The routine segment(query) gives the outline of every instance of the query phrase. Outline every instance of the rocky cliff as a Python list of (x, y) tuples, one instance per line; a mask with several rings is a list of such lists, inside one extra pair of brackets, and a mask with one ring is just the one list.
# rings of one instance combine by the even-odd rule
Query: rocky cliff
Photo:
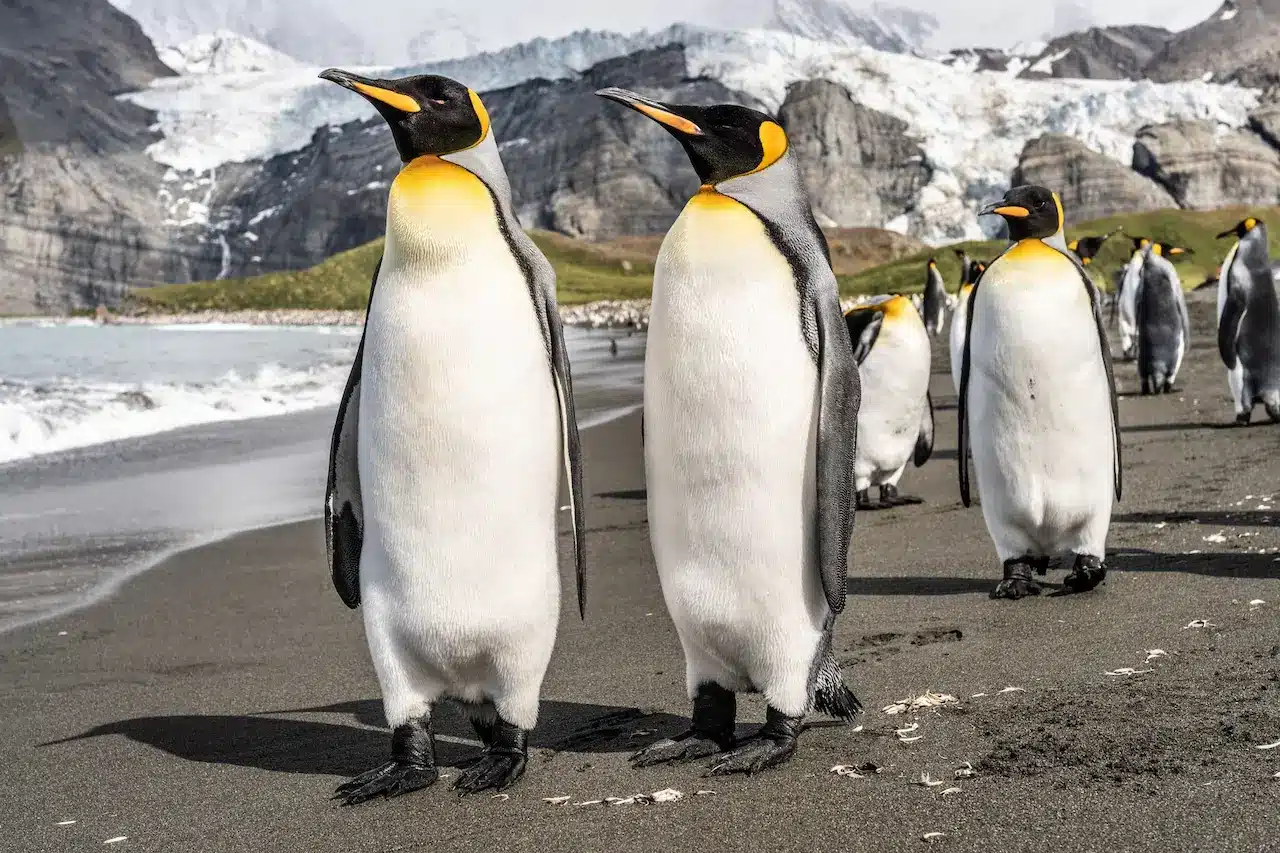
[(1235, 81), (1248, 86), (1263, 87), (1280, 82), (1280, 0), (1225, 0), (1218, 9), (1200, 24), (1178, 33), (1168, 41), (1144, 69), (1145, 76), (1157, 81), (1209, 78), (1220, 81)]
[(1019, 76), (1026, 78), (1049, 77), (1103, 79), (1141, 79), (1144, 75), (1144, 69), (1174, 35), (1162, 27), (1134, 25), (1130, 26), (1097, 27), (1053, 39)]
[(805, 184), (809, 187), (815, 216), (823, 226), (880, 226), (912, 209), (921, 189), (930, 182), (931, 172), (921, 146), (909, 136), (907, 123), (857, 103), (843, 86), (824, 80), (811, 80), (790, 86), (778, 117), (788, 134), (793, 155), (797, 158)]
[(175, 252), (155, 198), (163, 170), (142, 152), (154, 135), (147, 129), (154, 118), (146, 111), (113, 97), (170, 73), (136, 23), (102, 0), (69, 0), (55, 4), (40, 0), (5, 0), (5, 26), (0, 29), (0, 79), (4, 80), (5, 115), (0, 116), (0, 247), (0, 313), (32, 310), (61, 310), (111, 299), (125, 280), (160, 281), (182, 276), (181, 252)]
[(1134, 150), (1133, 169), (1163, 186), (1183, 208), (1211, 209), (1227, 205), (1273, 205), (1280, 201), (1280, 152), (1259, 135), (1248, 129), (1228, 131), (1206, 121), (1182, 121), (1146, 127), (1139, 131)]
[(1017, 168), (1011, 178), (1011, 184), (1036, 184), (1057, 189), (1072, 222), (1079, 222), (1120, 213), (1177, 207), (1179, 202), (1156, 182), (1128, 168), (1123, 164), (1089, 149), (1073, 138), (1058, 134), (1048, 134), (1031, 141), (1024, 149)]

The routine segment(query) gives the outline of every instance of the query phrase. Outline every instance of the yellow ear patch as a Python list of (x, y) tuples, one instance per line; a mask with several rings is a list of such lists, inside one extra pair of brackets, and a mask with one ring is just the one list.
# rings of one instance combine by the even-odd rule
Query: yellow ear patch
[(761, 160), (754, 172), (762, 171), (777, 162), (787, 151), (789, 143), (786, 133), (780, 125), (772, 121), (764, 121), (759, 128), (759, 136), (763, 152)]
[(1152, 253), (1158, 256), (1162, 256), (1163, 252), (1162, 246), (1158, 243), (1154, 243), (1151, 248)]
[(474, 90), (468, 89), (468, 92), (473, 109), (479, 121), (481, 128), (476, 144), (482, 142), (489, 133), (491, 124), (489, 115), (480, 97)]
[(1068, 243), (1068, 248), (1072, 251), (1077, 251), (1079, 247), (1079, 240), (1073, 240)]
[(363, 95), (386, 104), (404, 113), (414, 113), (421, 110), (420, 105), (412, 98), (401, 93), (359, 82), (353, 82), (352, 85)]
[(1248, 231), (1252, 230), (1257, 224), (1257, 219), (1250, 217), (1244, 221), (1244, 229)]

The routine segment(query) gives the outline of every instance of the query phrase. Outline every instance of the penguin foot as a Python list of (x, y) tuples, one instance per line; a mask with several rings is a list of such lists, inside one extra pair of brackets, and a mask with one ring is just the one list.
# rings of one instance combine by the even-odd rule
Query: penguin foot
[(889, 507), (907, 505), (917, 505), (923, 503), (923, 499), (914, 496), (904, 495), (899, 492), (896, 486), (892, 485), (885, 485), (880, 487), (880, 502), (884, 505)]
[(342, 805), (355, 805), (379, 796), (391, 798), (430, 786), (439, 779), (438, 768), (410, 764), (399, 761), (390, 761), (337, 787), (333, 798), (342, 800)]
[(856, 492), (856, 510), (866, 510), (870, 511), (885, 508), (878, 502), (873, 500), (870, 496), (869, 489), (864, 489)]
[(1280, 403), (1274, 405), (1264, 404), (1266, 412), (1272, 423), (1280, 423)]
[(1103, 582), (1106, 576), (1106, 569), (1101, 559), (1095, 556), (1078, 554), (1072, 570), (1064, 580), (1064, 585), (1067, 590), (1077, 593), (1090, 591)]
[[(1018, 558), (1004, 562), (1004, 578), (991, 594), (991, 598), (1017, 600), (1030, 596), (1041, 594), (1041, 588), (1037, 581), (1032, 577), (1033, 559), (1038, 562), (1039, 558)], [(1045, 563), (1047, 572), (1047, 559)], [(1039, 571), (1038, 564), (1035, 569)]]
[(342, 800), (342, 805), (356, 805), (378, 796), (389, 798), (430, 786), (438, 780), (439, 776), (435, 761), (434, 738), (429, 714), (397, 726), (392, 733), (391, 761), (337, 786), (333, 798)]
[(1252, 415), (1252, 411), (1246, 411), (1237, 414), (1235, 420), (1236, 425), (1241, 426), (1246, 426), (1250, 423)]
[(1046, 556), (1041, 557), (1031, 557), (1027, 558), (1027, 564), (1031, 566), (1039, 576), (1046, 576), (1050, 563), (1050, 558)]
[(662, 764), (682, 762), (704, 758), (724, 752), (725, 746), (713, 739), (699, 735), (696, 731), (691, 730), (673, 738), (661, 740), (629, 757), (634, 769)]
[(788, 717), (770, 706), (767, 710), (766, 723), (757, 733), (748, 739), (739, 747), (728, 753), (710, 767), (709, 775), (724, 775), (742, 773), (750, 775), (785, 763), (790, 760), (796, 750), (797, 738), (802, 727), (803, 717)]
[(695, 694), (691, 729), (681, 735), (655, 743), (631, 756), (632, 766), (636, 768), (703, 758), (729, 750), (735, 744), (736, 694), (717, 684), (709, 682), (699, 685)]
[(463, 795), (491, 789), (501, 791), (513, 785), (524, 773), (527, 763), (527, 744), (528, 732), (498, 717), (495, 721), (474, 724), (485, 745), (484, 749), (479, 758), (466, 766), (452, 787)]

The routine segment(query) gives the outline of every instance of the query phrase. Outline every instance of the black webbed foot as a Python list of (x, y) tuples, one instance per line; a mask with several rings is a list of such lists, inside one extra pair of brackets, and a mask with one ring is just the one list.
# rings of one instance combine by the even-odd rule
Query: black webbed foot
[(1246, 411), (1236, 415), (1235, 423), (1240, 426), (1246, 426), (1250, 423), (1252, 415), (1252, 411)]
[(1012, 559), (1005, 562), (1004, 567), (1004, 578), (991, 594), (991, 598), (1017, 600), (1030, 596), (1040, 595), (1041, 587), (1032, 574), (1033, 565), (1031, 561), (1039, 558), (1031, 558), (1025, 557)]
[(355, 805), (379, 796), (390, 798), (430, 786), (438, 780), (439, 774), (435, 763), (434, 742), (429, 716), (397, 726), (392, 735), (392, 760), (337, 786), (333, 799), (341, 799), (343, 805)]
[(632, 765), (637, 768), (702, 758), (729, 750), (735, 743), (734, 729), (736, 714), (736, 697), (734, 693), (716, 684), (708, 683), (699, 686), (694, 701), (692, 724), (690, 730), (678, 736), (655, 743), (631, 756)]
[(895, 485), (885, 485), (880, 487), (880, 502), (886, 506), (918, 505), (923, 503), (923, 499), (913, 496), (901, 494)]
[(1104, 581), (1106, 576), (1106, 569), (1101, 559), (1091, 555), (1078, 554), (1071, 572), (1067, 576), (1064, 580), (1064, 585), (1067, 590), (1075, 593), (1086, 592), (1092, 590)]
[(502, 791), (515, 783), (524, 773), (527, 763), (527, 744), (528, 732), (498, 717), (494, 722), (475, 722), (474, 726), (486, 745), (479, 759), (469, 763), (454, 784), (453, 788), (463, 795), (488, 790)]
[(869, 488), (861, 490), (856, 493), (856, 509), (871, 511), (883, 508), (878, 501), (873, 500), (870, 496)]
[(788, 717), (770, 706), (767, 710), (766, 723), (759, 731), (710, 766), (710, 775), (725, 775), (738, 773), (753, 774), (785, 763), (790, 760), (796, 749), (798, 735), (802, 727), (803, 717)]

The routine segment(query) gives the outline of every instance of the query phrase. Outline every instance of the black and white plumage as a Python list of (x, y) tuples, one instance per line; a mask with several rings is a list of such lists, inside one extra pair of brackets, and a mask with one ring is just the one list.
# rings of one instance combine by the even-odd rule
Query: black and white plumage
[(1171, 392), (1190, 340), (1189, 317), (1179, 276), (1170, 259), (1186, 252), (1182, 249), (1157, 242), (1147, 248), (1143, 261), (1141, 277), (1134, 293), (1137, 340), (1137, 365), (1143, 394), (1161, 394)]
[(1257, 218), (1250, 217), (1217, 236), (1239, 238), (1223, 262), (1219, 280), (1218, 299), (1218, 349), (1227, 371), (1237, 422), (1249, 423), (1255, 405), (1262, 404), (1273, 422), (1280, 422), (1280, 297), (1277, 293), (1270, 260), (1267, 225)]

